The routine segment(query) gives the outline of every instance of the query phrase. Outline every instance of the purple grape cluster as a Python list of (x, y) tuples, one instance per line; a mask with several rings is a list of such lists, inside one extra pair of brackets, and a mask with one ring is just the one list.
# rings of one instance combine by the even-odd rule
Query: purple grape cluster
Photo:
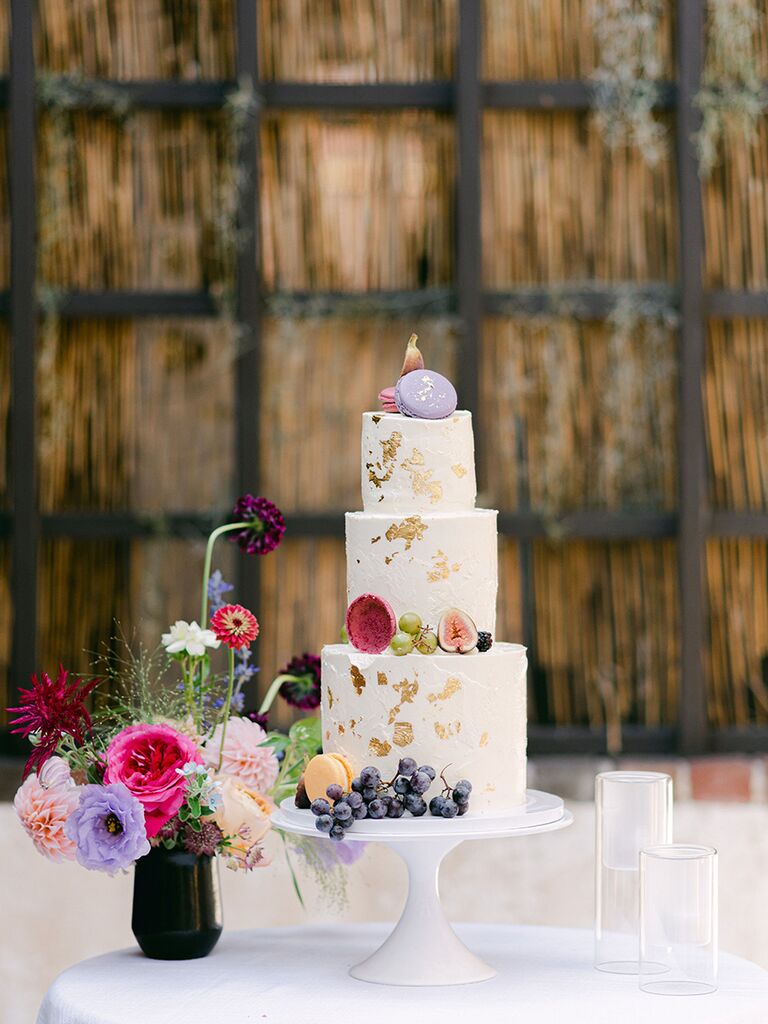
[(336, 841), (342, 840), (347, 829), (351, 828), (355, 821), (363, 819), (401, 818), (406, 812), (415, 817), (423, 816), (428, 811), (435, 816), (450, 818), (467, 813), (472, 785), (466, 780), (461, 780), (452, 787), (445, 781), (444, 772), (439, 775), (444, 785), (442, 792), (427, 803), (425, 796), (437, 776), (435, 769), (427, 765), (419, 766), (413, 758), (405, 757), (400, 760), (397, 772), (391, 780), (384, 781), (378, 768), (371, 766), (366, 767), (352, 780), (350, 792), (345, 795), (340, 785), (330, 785), (326, 791), (327, 799), (320, 798), (313, 801), (310, 808), (316, 819), (316, 829)]

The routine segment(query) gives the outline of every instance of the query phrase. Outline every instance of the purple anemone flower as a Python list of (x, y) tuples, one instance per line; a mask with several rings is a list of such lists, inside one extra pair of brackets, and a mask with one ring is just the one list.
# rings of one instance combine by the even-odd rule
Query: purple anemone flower
[(247, 494), (238, 499), (233, 510), (234, 522), (247, 522), (248, 526), (234, 533), (233, 538), (245, 553), (263, 555), (269, 553), (277, 547), (285, 532), (285, 520), (279, 508), (267, 499)]
[(146, 833), (144, 809), (142, 805), (121, 782), (102, 786), (93, 784), (82, 786), (78, 808), (68, 818), (65, 828), (66, 834), (76, 843), (76, 858), (81, 865), (92, 870), (100, 870), (111, 874), (128, 867), (136, 860), (149, 852), (150, 848)]

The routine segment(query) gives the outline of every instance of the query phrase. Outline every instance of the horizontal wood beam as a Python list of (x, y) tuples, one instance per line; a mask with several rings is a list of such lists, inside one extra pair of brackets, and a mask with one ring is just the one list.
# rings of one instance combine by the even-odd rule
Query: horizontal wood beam
[(337, 83), (266, 81), (261, 83), (259, 92), (264, 106), (268, 109), (318, 109), (341, 110), (369, 110), (415, 108), (447, 111), (452, 109), (454, 102), (454, 90), (452, 81), (403, 83), (389, 82), (359, 83)]
[[(528, 756), (560, 754), (608, 754), (606, 731), (589, 727), (542, 725), (528, 722)], [(677, 730), (673, 727), (649, 727), (624, 724), (621, 729), (621, 754), (667, 754), (675, 749)]]
[[(454, 81), (333, 83), (320, 82), (266, 81), (261, 83), (258, 96), (263, 107), (273, 109), (373, 110), (414, 108), (450, 111), (456, 106)], [(218, 109), (239, 86), (235, 79), (184, 80), (172, 79), (164, 80), (76, 79), (75, 84), (83, 93), (82, 108), (87, 109), (94, 104), (88, 94), (89, 87), (101, 87), (104, 95), (122, 95), (130, 107), (149, 110)], [(485, 108), (532, 110), (587, 110), (593, 105), (594, 87), (589, 81), (569, 80), (511, 80), (507, 81), (488, 81), (480, 83), (480, 102)], [(675, 86), (673, 82), (658, 82), (657, 109), (670, 110), (676, 103)], [(0, 107), (7, 105), (7, 79), (0, 77)]]
[[(589, 109), (594, 105), (595, 87), (591, 82), (576, 80), (517, 80), (513, 81), (487, 81), (481, 84), (481, 97), (483, 105), (488, 108), (553, 111), (576, 111)], [(676, 98), (676, 88), (674, 82), (658, 82), (656, 109), (667, 110), (674, 108)]]
[[(499, 531), (502, 536), (526, 540), (542, 539), (561, 540), (618, 540), (675, 538), (678, 528), (677, 513), (671, 512), (620, 510), (582, 509), (557, 517), (547, 517), (533, 511), (508, 511), (499, 513)], [(49, 537), (104, 538), (170, 536), (195, 538), (203, 536), (226, 519), (229, 510), (223, 509), (220, 514), (184, 511), (165, 513), (134, 511), (81, 511), (49, 513), (42, 516), (41, 528), (43, 535)], [(768, 538), (768, 509), (761, 511), (716, 511), (707, 516), (705, 523), (707, 536), (715, 538)], [(288, 536), (305, 537), (344, 536), (344, 510), (331, 510), (314, 513), (286, 513)], [(0, 536), (10, 535), (13, 519), (12, 512), (0, 512)]]
[(732, 538), (768, 538), (768, 509), (763, 510), (727, 510), (713, 511), (708, 514), (707, 533), (709, 537)]
[(724, 318), (741, 317), (768, 317), (768, 291), (732, 291), (721, 290), (706, 292), (704, 296), (704, 311), (712, 317)]
[(581, 282), (557, 284), (547, 287), (525, 287), (485, 292), (483, 298), (483, 308), (486, 315), (508, 316), (523, 315), (527, 316), (550, 315), (574, 316), (583, 319), (603, 319), (611, 313), (622, 295), (630, 293), (635, 300), (675, 308), (678, 302), (678, 294), (676, 288), (663, 282), (629, 285), (625, 282), (619, 284)]
[[(273, 316), (319, 317), (444, 315), (456, 313), (456, 292), (451, 286), (420, 289), (386, 290), (363, 292), (291, 291), (271, 293), (265, 296), (267, 312)], [(109, 290), (105, 291), (62, 291), (57, 300), (57, 314), (71, 318), (218, 316), (220, 309), (214, 297), (206, 291)], [(485, 292), (482, 299), (484, 315), (501, 316), (565, 315), (586, 319), (603, 319), (611, 313), (617, 302), (628, 290), (627, 283), (607, 284), (580, 283), (575, 285), (554, 285), (550, 287), (526, 287)], [(713, 317), (768, 317), (768, 292), (716, 291), (705, 294), (705, 309)], [(630, 286), (633, 298), (677, 309), (680, 296), (676, 287), (659, 282)], [(10, 304), (9, 292), (0, 291), (0, 316), (8, 315)]]

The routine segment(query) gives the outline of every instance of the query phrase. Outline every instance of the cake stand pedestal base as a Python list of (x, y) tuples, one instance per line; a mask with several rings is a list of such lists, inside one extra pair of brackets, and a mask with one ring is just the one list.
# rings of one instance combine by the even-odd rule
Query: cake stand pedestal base
[[(350, 969), (350, 975), (359, 980), (383, 985), (430, 986), (458, 985), (485, 981), (495, 976), (496, 971), (473, 954), (456, 935), (445, 915), (439, 893), (439, 868), (445, 856), (465, 840), (517, 837), (562, 829), (574, 820), (558, 797), (529, 789), (526, 802), (519, 810), (503, 816), (488, 817), (468, 815), (448, 820), (433, 818), (360, 821), (346, 834), (345, 841), (383, 842), (404, 860), (408, 873), (408, 893), (400, 919), (381, 947), (368, 958)], [(296, 810), (291, 800), (285, 800), (272, 817), (274, 826), (286, 832), (316, 837), (322, 841), (330, 841), (317, 832), (311, 812)]]
[(381, 947), (367, 959), (351, 968), (349, 974), (358, 980), (387, 985), (396, 984), (409, 986), (462, 984), (487, 980), (495, 975), (495, 970), (477, 957), (460, 941), (447, 920), (440, 900), (438, 879), (440, 865), (445, 856), (462, 842), (461, 838), (423, 839), (418, 843), (389, 841), (385, 844), (402, 858), (408, 870), (408, 895), (400, 919)]

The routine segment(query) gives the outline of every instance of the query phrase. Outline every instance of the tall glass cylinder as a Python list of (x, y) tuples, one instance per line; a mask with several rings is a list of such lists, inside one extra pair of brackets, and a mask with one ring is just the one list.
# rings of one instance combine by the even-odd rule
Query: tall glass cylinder
[(655, 994), (682, 995), (704, 994), (715, 991), (718, 952), (717, 853), (712, 847), (676, 845), (645, 848), (640, 855), (640, 989)]
[(639, 974), (639, 856), (641, 848), (672, 843), (672, 780), (669, 775), (657, 772), (612, 771), (597, 774), (596, 791), (595, 967), (600, 970), (619, 974)]

